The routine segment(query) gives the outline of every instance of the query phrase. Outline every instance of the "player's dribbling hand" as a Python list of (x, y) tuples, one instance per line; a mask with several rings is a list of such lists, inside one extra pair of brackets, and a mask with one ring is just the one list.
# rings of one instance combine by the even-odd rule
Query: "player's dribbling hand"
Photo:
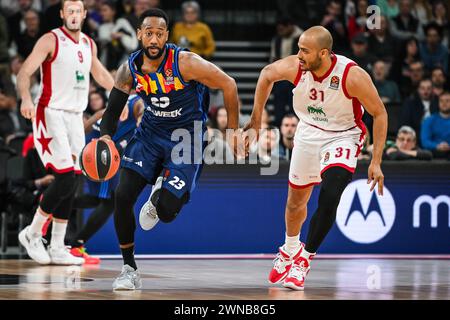
[(368, 169), (368, 179), (367, 184), (370, 184), (372, 181), (372, 184), (369, 191), (373, 191), (376, 185), (378, 184), (378, 193), (379, 195), (383, 195), (384, 178), (384, 176), (382, 172), (380, 164), (375, 163), (371, 162)]
[(100, 137), (99, 140), (105, 141), (112, 140), (111, 136), (107, 135), (104, 135)]
[(32, 101), (28, 101), (22, 100), (21, 106), (20, 107), (20, 111), (23, 117), (27, 119), (33, 119), (35, 116), (35, 107)]

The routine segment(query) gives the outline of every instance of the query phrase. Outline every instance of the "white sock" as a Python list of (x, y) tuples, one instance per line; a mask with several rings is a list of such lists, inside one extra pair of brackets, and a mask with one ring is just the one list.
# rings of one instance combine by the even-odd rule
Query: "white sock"
[(284, 249), (290, 256), (295, 255), (299, 250), (301, 246), (299, 238), (300, 238), (300, 234), (290, 237), (286, 234), (285, 238), (285, 242)]
[(65, 234), (66, 234), (67, 222), (64, 223), (53, 221), (51, 239), (51, 247), (55, 248), (56, 247), (63, 247), (65, 246), (64, 242)]
[(311, 253), (307, 251), (306, 250), (304, 247), (300, 255), (300, 256), (307, 260), (309, 263), (312, 260), (316, 253)]
[(29, 235), (37, 235), (42, 236), (42, 229), (48, 218), (40, 213), (39, 209), (37, 209), (29, 228)]

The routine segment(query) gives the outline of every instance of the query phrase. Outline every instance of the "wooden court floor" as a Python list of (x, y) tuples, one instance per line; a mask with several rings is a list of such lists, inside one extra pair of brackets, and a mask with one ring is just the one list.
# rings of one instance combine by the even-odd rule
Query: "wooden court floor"
[(161, 260), (137, 260), (143, 282), (143, 289), (132, 292), (113, 292), (111, 285), (121, 268), (121, 260), (103, 260), (99, 266), (66, 267), (62, 266), (40, 266), (30, 260), (0, 260), (0, 300), (29, 299), (59, 300), (134, 299), (157, 300), (169, 299), (246, 300), (294, 299), (299, 300), (324, 299), (381, 299), (386, 300), (405, 299), (446, 300), (450, 299), (450, 260), (429, 260), (349, 259), (318, 259), (313, 262), (304, 292), (292, 291), (277, 285), (270, 285), (266, 280), (273, 261), (266, 259), (241, 260), (237, 259), (221, 260), (192, 259)]

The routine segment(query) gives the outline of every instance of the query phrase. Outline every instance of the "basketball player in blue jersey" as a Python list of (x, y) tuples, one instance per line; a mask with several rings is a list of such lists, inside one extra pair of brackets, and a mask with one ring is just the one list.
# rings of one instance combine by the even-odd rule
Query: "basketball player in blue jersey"
[[(219, 89), (223, 91), (225, 104), (228, 114), (228, 128), (234, 130), (233, 142), (238, 136), (238, 100), (236, 82), (216, 66), (193, 53), (184, 50), (172, 44), (168, 44), (168, 17), (164, 11), (157, 9), (151, 9), (141, 14), (137, 35), (143, 49), (132, 54), (127, 62), (119, 68), (106, 110), (101, 123), (101, 139), (109, 139), (116, 131), (117, 120), (128, 98), (130, 92), (133, 88), (143, 100), (146, 107), (141, 124), (126, 149), (121, 164), (119, 184), (115, 192), (115, 207), (114, 222), (124, 262), (121, 274), (113, 283), (113, 288), (119, 290), (133, 290), (142, 287), (134, 257), (134, 244), (135, 220), (133, 208), (138, 196), (147, 184), (154, 185), (147, 207), (151, 209), (141, 214), (140, 221), (143, 228), (150, 229), (158, 219), (166, 223), (173, 221), (187, 202), (200, 174), (202, 163), (202, 154), (206, 143), (193, 143), (200, 138), (202, 142), (209, 101), (209, 88)], [(188, 155), (191, 159), (190, 163), (174, 161), (172, 151), (179, 141), (172, 141), (172, 133), (177, 129), (181, 129), (191, 134), (191, 147)], [(159, 176), (163, 177), (156, 186), (155, 183)], [(237, 154), (237, 145), (233, 143), (233, 149)], [(200, 132), (194, 129), (200, 124)]]
[[(77, 196), (74, 201), (74, 208), (86, 209), (89, 208), (95, 208), (82, 228), (78, 232), (70, 243), (71, 247), (71, 254), (77, 257), (84, 258), (86, 264), (98, 264), (101, 260), (87, 254), (84, 244), (105, 224), (112, 213), (114, 209), (114, 191), (118, 184), (119, 176), (117, 173), (112, 179), (103, 182), (87, 181), (88, 193)], [(135, 132), (135, 130), (141, 121), (144, 110), (144, 105), (142, 99), (137, 95), (131, 95), (128, 100), (126, 109), (125, 107), (120, 116), (116, 133), (112, 138), (120, 154), (122, 154)], [(92, 131), (86, 135), (86, 144), (100, 137), (100, 127), (101, 119), (92, 125)]]

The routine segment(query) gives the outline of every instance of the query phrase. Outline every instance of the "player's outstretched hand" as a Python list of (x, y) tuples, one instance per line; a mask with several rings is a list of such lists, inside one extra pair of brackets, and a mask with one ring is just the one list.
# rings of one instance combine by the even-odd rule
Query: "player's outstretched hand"
[(371, 191), (373, 191), (376, 185), (378, 184), (378, 193), (379, 195), (383, 195), (384, 178), (384, 176), (382, 172), (380, 164), (371, 162), (368, 169), (368, 179), (367, 184), (373, 183), (372, 184), (370, 190)]
[(35, 107), (32, 101), (28, 101), (22, 100), (20, 111), (23, 117), (27, 119), (33, 119), (35, 116)]

